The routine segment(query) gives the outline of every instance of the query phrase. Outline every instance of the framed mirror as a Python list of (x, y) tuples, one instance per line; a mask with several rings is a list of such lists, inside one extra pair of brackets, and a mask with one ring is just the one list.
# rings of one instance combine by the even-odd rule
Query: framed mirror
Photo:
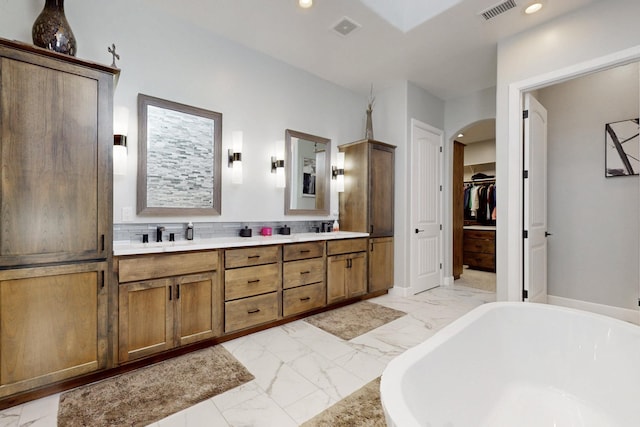
[(137, 212), (141, 215), (219, 215), (221, 211), (221, 162), (222, 114), (141, 94), (138, 94), (138, 168), (137, 191)]
[(287, 129), (285, 133), (285, 164), (287, 181), (285, 191), (285, 215), (328, 215), (330, 210), (331, 140), (325, 138)]

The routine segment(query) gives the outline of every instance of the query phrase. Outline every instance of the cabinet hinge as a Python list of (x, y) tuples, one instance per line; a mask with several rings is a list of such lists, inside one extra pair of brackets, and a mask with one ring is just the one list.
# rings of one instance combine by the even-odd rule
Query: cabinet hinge
[(529, 110), (524, 110), (523, 113), (523, 119), (528, 119), (529, 117)]
[(524, 170), (523, 173), (523, 178), (525, 179), (529, 178), (529, 172), (528, 170)]
[(523, 230), (523, 238), (527, 239), (528, 237), (528, 232), (527, 230)]
[(528, 290), (523, 290), (523, 299), (527, 299), (528, 297)]

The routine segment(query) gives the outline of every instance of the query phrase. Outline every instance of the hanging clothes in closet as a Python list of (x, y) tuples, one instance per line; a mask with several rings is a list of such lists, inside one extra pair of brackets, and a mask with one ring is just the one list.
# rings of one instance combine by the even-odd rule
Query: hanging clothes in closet
[(464, 218), (467, 220), (474, 220), (483, 225), (495, 225), (496, 217), (496, 187), (494, 181), (480, 183), (471, 181), (465, 182), (464, 191)]

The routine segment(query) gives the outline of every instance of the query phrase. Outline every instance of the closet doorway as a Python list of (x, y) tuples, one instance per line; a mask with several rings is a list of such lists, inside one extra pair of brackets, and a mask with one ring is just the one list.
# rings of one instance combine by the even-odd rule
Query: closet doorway
[(496, 246), (495, 241), (497, 216), (496, 211), (495, 182), (496, 170), (495, 119), (487, 119), (472, 124), (462, 129), (454, 139), (453, 180), (453, 273), (455, 284), (496, 292)]

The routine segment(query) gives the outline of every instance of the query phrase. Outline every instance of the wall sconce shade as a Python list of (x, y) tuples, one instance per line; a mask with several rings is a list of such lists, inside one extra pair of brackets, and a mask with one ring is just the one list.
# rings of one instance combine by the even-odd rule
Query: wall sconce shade
[(129, 112), (128, 108), (124, 107), (114, 107), (114, 123), (113, 127), (114, 133), (113, 164), (113, 174), (122, 176), (126, 175), (127, 165), (127, 156), (128, 152), (127, 147), (128, 120)]
[(344, 171), (345, 153), (339, 152), (337, 155), (337, 166), (332, 166), (332, 179), (336, 179), (336, 186), (338, 192), (344, 192)]
[(276, 174), (276, 188), (285, 188), (286, 184), (285, 179), (284, 160), (278, 160), (276, 156), (271, 156), (271, 173)]
[(240, 131), (233, 131), (232, 134), (233, 148), (228, 150), (228, 166), (233, 169), (232, 174), (232, 178), (231, 182), (234, 184), (242, 184), (243, 180), (242, 167), (242, 155), (243, 133)]

